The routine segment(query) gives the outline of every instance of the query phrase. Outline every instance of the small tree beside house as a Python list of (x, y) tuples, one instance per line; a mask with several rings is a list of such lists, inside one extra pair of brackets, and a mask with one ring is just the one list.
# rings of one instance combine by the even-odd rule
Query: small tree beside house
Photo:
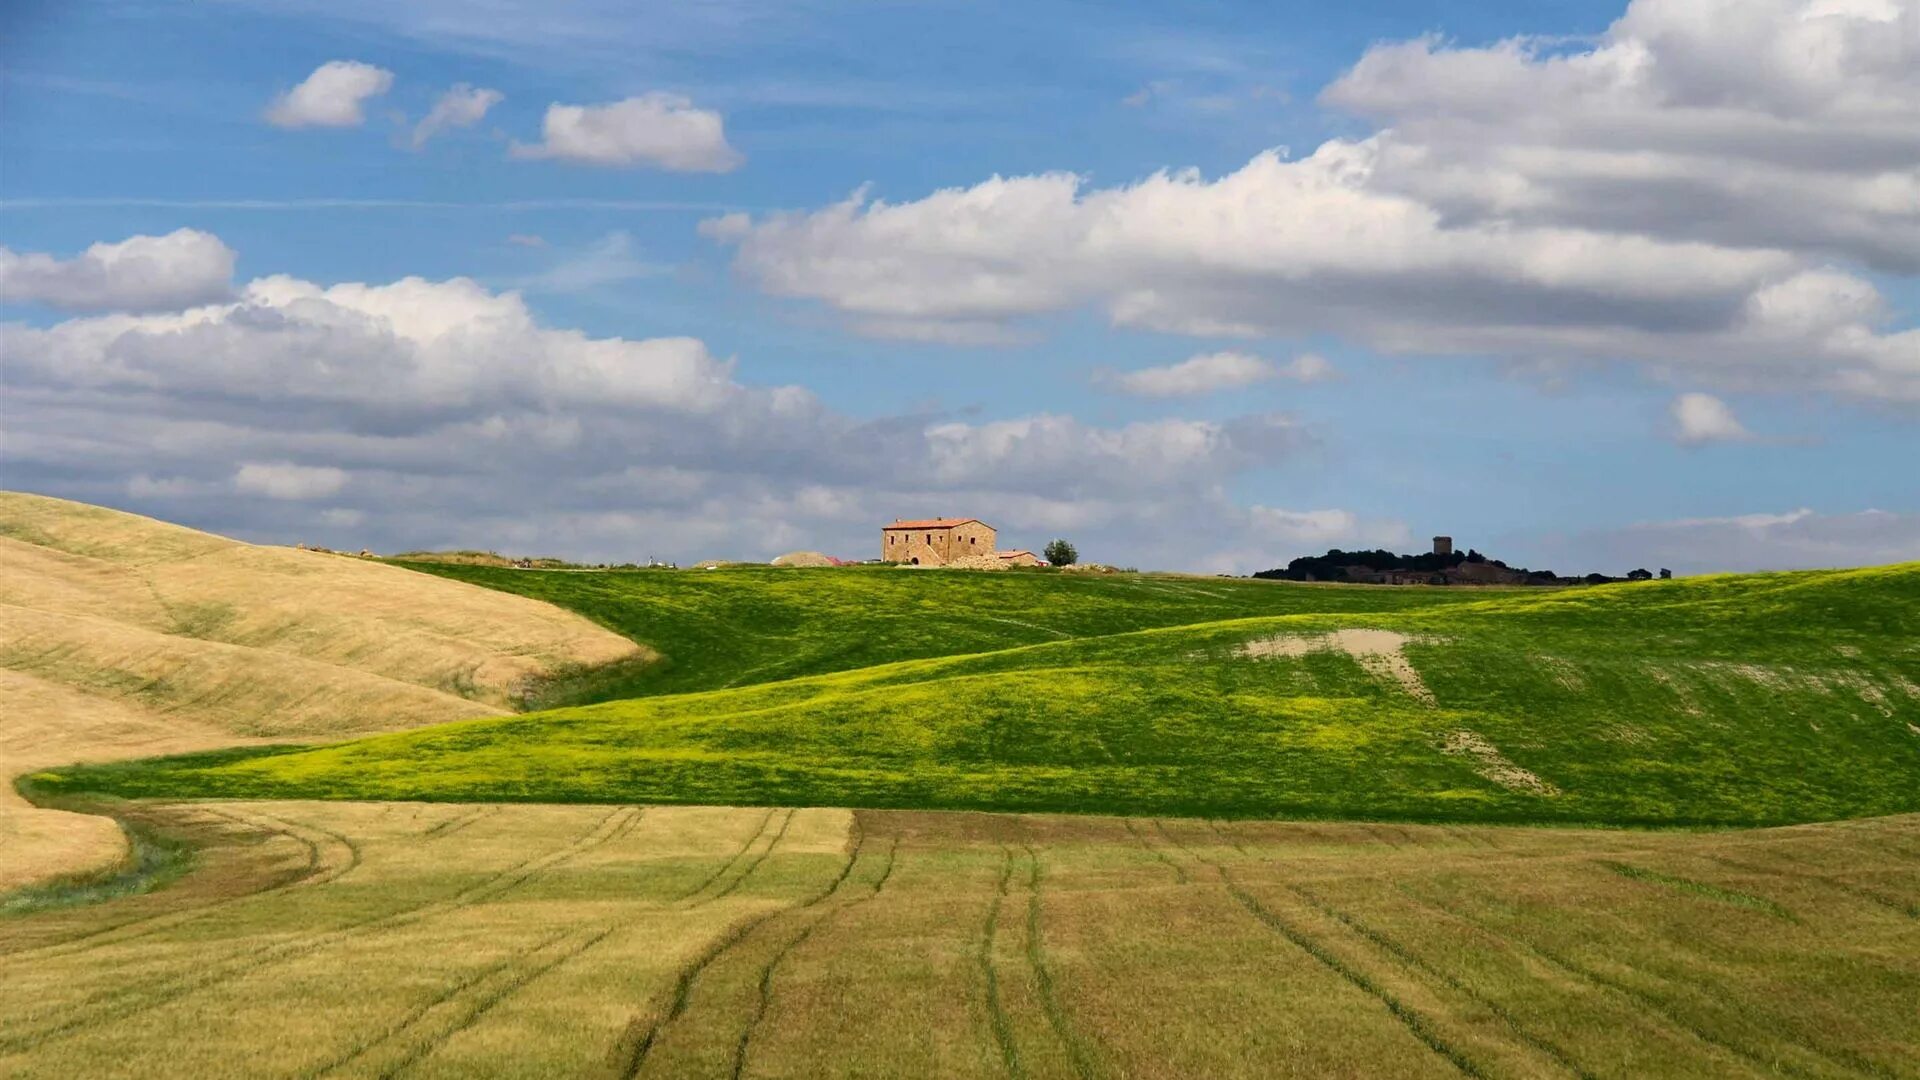
[(1058, 567), (1073, 565), (1077, 560), (1077, 550), (1068, 540), (1057, 538), (1048, 543), (1043, 550), (1044, 557), (1052, 565)]

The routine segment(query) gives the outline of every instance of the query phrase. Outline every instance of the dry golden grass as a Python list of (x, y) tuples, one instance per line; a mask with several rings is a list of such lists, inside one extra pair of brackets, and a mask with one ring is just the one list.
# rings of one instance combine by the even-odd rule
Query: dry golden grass
[(135, 806), (151, 826), (207, 845), (197, 870), (162, 892), (0, 921), (0, 1074), (11, 1076), (505, 1076), (1380, 1077), (1920, 1076), (1920, 816), (1715, 834), (1517, 828), (1255, 823), (834, 810), (276, 802)]
[(519, 682), (566, 665), (602, 663), (635, 655), (636, 645), (580, 617), (544, 603), (347, 557), (252, 545), (117, 511), (34, 495), (0, 492), (0, 757), (0, 840), (7, 842), (0, 891), (56, 873), (80, 872), (110, 862), (125, 850), (117, 827), (103, 820), (80, 824), (73, 815), (27, 809), (12, 791), (12, 777), (37, 767), (282, 739), (316, 740), (417, 726), (505, 711)]

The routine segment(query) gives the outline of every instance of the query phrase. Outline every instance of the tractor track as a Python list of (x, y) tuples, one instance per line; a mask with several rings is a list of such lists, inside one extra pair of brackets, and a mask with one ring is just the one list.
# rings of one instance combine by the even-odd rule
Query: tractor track
[(733, 854), (707, 877), (693, 887), (675, 898), (672, 902), (677, 903), (686, 901), (704, 891), (741, 860), (765, 832), (767, 827), (777, 810), (773, 808), (769, 808), (759, 822), (754, 832), (747, 837)]
[[(359, 866), (361, 854), (357, 845), (340, 833), (308, 825), (297, 825), (257, 812), (254, 821), (234, 811), (199, 805), (195, 811), (272, 836), (284, 837), (306, 848), (307, 863), (290, 874), (273, 875), (270, 884), (239, 894), (215, 900), (188, 910), (173, 910), (134, 918), (51, 943), (0, 953), (9, 959), (30, 958), (38, 960), (80, 955), (186, 924), (240, 902), (257, 899), (298, 887), (327, 884)], [(329, 862), (322, 852), (322, 841), (335, 841), (348, 852), (345, 861)], [(320, 835), (321, 841), (302, 834), (302, 830)]]
[[(758, 983), (758, 997), (754, 1013), (743, 1031), (736, 1047), (731, 1073), (734, 1080), (739, 1080), (744, 1074), (752, 1040), (770, 1009), (773, 998), (773, 980), (779, 967), (787, 956), (812, 936), (814, 932), (849, 909), (876, 898), (891, 877), (897, 854), (898, 840), (896, 836), (888, 846), (882, 870), (867, 893), (843, 902), (818, 916), (779, 949), (763, 968)], [(844, 872), (828, 893), (837, 892), (846, 879)], [(865, 841), (864, 831), (856, 844), (856, 854)], [(851, 873), (853, 863), (849, 862), (845, 872)]]
[[(811, 898), (795, 906), (777, 908), (737, 920), (679, 971), (662, 1007), (634, 1017), (614, 1045), (610, 1057), (613, 1075), (629, 1080), (639, 1075), (664, 1031), (686, 1011), (694, 984), (707, 969), (760, 927), (781, 916), (811, 908), (829, 897), (846, 880), (859, 856), (864, 834), (831, 884)], [(764, 831), (773, 814), (770, 810), (754, 837), (728, 863), (737, 863), (741, 855)], [(766, 851), (749, 866), (735, 883), (753, 873), (773, 847), (770, 843)], [(688, 906), (696, 907), (718, 898), (718, 894)], [(774, 843), (786, 832), (784, 824)], [(794, 811), (789, 811), (788, 823)]]
[[(1718, 855), (1703, 855), (1707, 860), (1740, 872), (1776, 876), (1810, 884), (1862, 900), (1912, 919), (1920, 919), (1920, 902), (1893, 899), (1876, 891), (1837, 880), (1830, 876), (1816, 871), (1800, 871), (1757, 865)], [(1771, 853), (1780, 858), (1782, 853)]]
[(637, 824), (644, 811), (633, 807), (617, 807), (583, 835), (562, 849), (525, 860), (459, 893), (314, 934), (261, 947), (198, 970), (96, 995), (62, 1010), (62, 1018), (33, 1032), (0, 1037), (0, 1056), (24, 1052), (84, 1032), (99, 1025), (149, 1011), (194, 992), (250, 973), (279, 961), (303, 955), (370, 933), (454, 911), (498, 896), (579, 855), (625, 835)]
[(1003, 857), (995, 892), (988, 907), (976, 960), (982, 972), (989, 1024), (1002, 1064), (1008, 1075), (1016, 1080), (1025, 1075), (1001, 997), (997, 970), (992, 959), (1001, 909), (1007, 897), (1013, 866), (1012, 849), (1003, 843), (1001, 847)]
[(754, 874), (770, 855), (785, 836), (798, 810), (789, 809), (784, 817), (780, 826), (768, 843), (751, 861), (746, 864), (740, 873), (732, 878), (724, 887), (703, 899), (695, 902), (695, 906), (715, 901), (729, 895)]
[(1030, 842), (1023, 845), (1028, 855), (1026, 949), (1028, 963), (1034, 977), (1043, 1012), (1050, 1026), (1065, 1048), (1076, 1075), (1083, 1080), (1091, 1080), (1100, 1075), (1094, 1056), (1068, 1021), (1059, 999), (1051, 970), (1047, 963), (1041, 932), (1041, 862), (1036, 850)]
[(1416, 1038), (1437, 1056), (1468, 1077), (1485, 1080), (1486, 1074), (1472, 1059), (1443, 1039), (1424, 1016), (1404, 1003), (1365, 973), (1344, 962), (1321, 942), (1292, 924), (1240, 884), (1224, 864), (1207, 859), (1173, 840), (1191, 858), (1214, 871), (1230, 896), (1260, 923), (1294, 945), (1349, 984), (1375, 999)]
[(1382, 951), (1398, 960), (1402, 965), (1446, 986), (1487, 1010), (1501, 1021), (1518, 1040), (1551, 1059), (1580, 1080), (1598, 1080), (1598, 1076), (1574, 1061), (1564, 1048), (1528, 1030), (1505, 1006), (1475, 990), (1458, 977), (1434, 966), (1388, 935), (1371, 927), (1352, 914), (1328, 903), (1303, 886), (1286, 881), (1285, 887), (1303, 901), (1347, 927)]
[(419, 1007), (376, 1040), (313, 1073), (311, 1077), (323, 1076), (351, 1066), (422, 1025), (436, 1008), (458, 1000), (466, 991), (479, 989), (451, 1026), (409, 1046), (394, 1060), (379, 1067), (374, 1074), (385, 1080), (398, 1075), (420, 1062), (461, 1033), (477, 1024), (486, 1014), (537, 979), (586, 952), (612, 934), (614, 927), (589, 927), (548, 935), (535, 945), (455, 985), (433, 1001)]
[[(1716, 1034), (1682, 1017), (1669, 1001), (1594, 970), (1516, 935), (1499, 930), (1442, 902), (1419, 894), (1396, 882), (1396, 889), (1418, 904), (1537, 959), (1587, 985), (1597, 987), (1630, 1004), (1640, 1014), (1656, 1020), (1703, 1043), (1732, 1056), (1763, 1075), (1781, 1073), (1805, 1080), (1815, 1080), (1816, 1075), (1797, 1063), (1763, 1055), (1734, 1040)], [(1840, 1069), (1860, 1075), (1890, 1078), (1897, 1075), (1871, 1062), (1848, 1062), (1837, 1059), (1829, 1052), (1776, 1028), (1784, 1041)]]

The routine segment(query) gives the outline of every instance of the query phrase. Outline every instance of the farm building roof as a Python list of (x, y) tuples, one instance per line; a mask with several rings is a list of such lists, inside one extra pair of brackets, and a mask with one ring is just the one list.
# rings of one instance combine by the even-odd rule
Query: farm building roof
[(979, 519), (964, 519), (943, 518), (906, 521), (898, 520), (883, 527), (883, 530), (906, 529), (948, 528), (971, 522), (979, 522)]
[(1000, 557), (1004, 559), (1009, 559), (1024, 555), (1034, 555), (1035, 553), (1026, 549), (1016, 549), (1014, 550), (1002, 551), (995, 553)]

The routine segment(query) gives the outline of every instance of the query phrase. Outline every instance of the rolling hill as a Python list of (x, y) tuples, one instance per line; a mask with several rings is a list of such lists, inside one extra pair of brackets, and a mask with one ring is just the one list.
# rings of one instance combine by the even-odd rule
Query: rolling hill
[(347, 557), (249, 544), (115, 510), (10, 491), (0, 494), (0, 729), (0, 843), (9, 853), (0, 870), (0, 886), (111, 861), (125, 849), (118, 828), (104, 818), (28, 809), (13, 796), (11, 776), (40, 766), (292, 738), (323, 740), (508, 712), (524, 684), (575, 666), (630, 662), (646, 651), (577, 615), (522, 598)]
[(1749, 826), (1920, 810), (1920, 563), (1869, 569), (1727, 576), (1544, 592), (1329, 587), (1145, 576), (986, 575), (882, 570), (788, 570), (567, 574), (440, 566), (435, 572), (502, 586), (573, 609), (656, 647), (667, 660), (619, 685), (576, 683), (576, 696), (642, 695), (512, 717), (484, 718), (317, 748), (260, 748), (40, 774), (32, 781), (46, 792), (103, 791), (121, 795), (828, 805), (1169, 815)]

